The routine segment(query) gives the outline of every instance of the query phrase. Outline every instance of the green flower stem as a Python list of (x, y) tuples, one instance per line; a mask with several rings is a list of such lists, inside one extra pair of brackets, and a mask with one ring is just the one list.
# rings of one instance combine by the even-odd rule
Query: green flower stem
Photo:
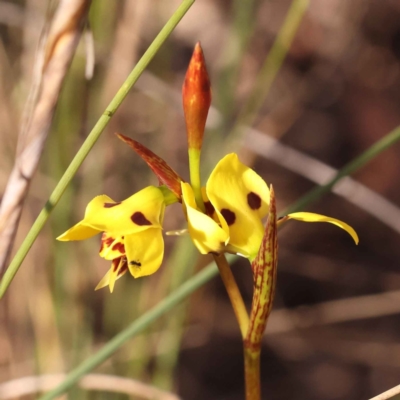
[(201, 211), (205, 212), (204, 204), (201, 192), (201, 185), (200, 166), (200, 162), (201, 150), (193, 148), (189, 148), (188, 152), (189, 156), (189, 161), (190, 177), (191, 185), (193, 189), (197, 206), (198, 206)]
[(244, 341), (244, 352), (245, 384), (245, 396), (246, 400), (261, 400), (260, 372), (260, 360), (261, 348), (255, 350), (249, 346), (249, 342)]
[(339, 181), (343, 178), (354, 173), (385, 150), (400, 140), (400, 125), (376, 142), (362, 154), (347, 164), (339, 170), (335, 177), (325, 184), (314, 188), (282, 212), (281, 215), (286, 215), (290, 213), (302, 210), (309, 204), (315, 201), (323, 194), (331, 190), (335, 185)]
[(146, 313), (137, 319), (126, 328), (118, 334), (94, 355), (85, 360), (82, 364), (68, 374), (64, 382), (40, 398), (39, 400), (51, 400), (65, 392), (70, 388), (84, 375), (99, 365), (111, 356), (114, 352), (131, 338), (145, 329), (155, 320), (170, 310), (207, 282), (219, 272), (214, 265), (210, 265), (187, 281), (171, 294)]
[(59, 201), (68, 185), (107, 125), (113, 115), (117, 110), (127, 95), (129, 91), (136, 82), (157, 52), (195, 1), (196, 0), (183, 0), (181, 4), (159, 33), (132, 71), (95, 125), (85, 141), (77, 153), (43, 208), (17, 252), (5, 273), (3, 278), (0, 283), (0, 299), (1, 299), (40, 232), (50, 215), (50, 214)]
[[(111, 340), (100, 350), (95, 354), (87, 359), (79, 366), (68, 374), (65, 381), (55, 389), (38, 400), (51, 400), (56, 396), (64, 392), (72, 386), (84, 375), (92, 370), (99, 365), (114, 353), (121, 346), (131, 338), (145, 329), (151, 323), (170, 310), (181, 301), (187, 297), (218, 274), (218, 270), (214, 264), (206, 267), (200, 272), (190, 279), (153, 308), (135, 321)], [(373, 145), (357, 158), (340, 170), (336, 176), (329, 182), (325, 185), (312, 190), (297, 203), (284, 212), (293, 212), (300, 211), (310, 202), (315, 200), (322, 195), (330, 190), (340, 179), (362, 167), (369, 161), (400, 139), (400, 126), (399, 126)], [(238, 256), (227, 255), (228, 262), (231, 264)]]
[(249, 326), (249, 316), (239, 289), (236, 282), (232, 272), (229, 264), (224, 254), (214, 255), (214, 259), (218, 267), (220, 275), (222, 279), (232, 305), (235, 315), (237, 319), (243, 340), (246, 338), (247, 333)]

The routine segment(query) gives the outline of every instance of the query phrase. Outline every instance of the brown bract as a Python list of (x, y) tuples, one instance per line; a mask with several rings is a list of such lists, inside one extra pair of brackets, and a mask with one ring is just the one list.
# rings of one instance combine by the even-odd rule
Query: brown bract
[(189, 149), (199, 149), (201, 148), (205, 125), (211, 101), (211, 90), (210, 83), (202, 50), (199, 41), (195, 47), (186, 75), (182, 90), (184, 111), (187, 131)]
[(166, 185), (178, 198), (180, 201), (182, 196), (181, 183), (183, 180), (163, 159), (154, 153), (146, 147), (138, 142), (128, 137), (119, 133), (116, 133), (117, 137), (130, 146), (148, 165), (159, 179), (160, 183)]
[(271, 184), (270, 191), (270, 206), (268, 218), (262, 242), (257, 256), (252, 263), (254, 282), (254, 288), (252, 306), (251, 310), (249, 328), (245, 343), (256, 352), (260, 349), (262, 337), (267, 323), (268, 317), (271, 311), (275, 292), (277, 264), (277, 253), (278, 249), (277, 238), (277, 226), (276, 205), (273, 187)]

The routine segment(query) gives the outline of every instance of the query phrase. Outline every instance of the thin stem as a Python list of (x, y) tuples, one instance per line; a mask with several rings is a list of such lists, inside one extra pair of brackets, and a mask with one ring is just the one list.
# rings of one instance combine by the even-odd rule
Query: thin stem
[(245, 339), (248, 330), (249, 324), (249, 316), (239, 289), (236, 282), (231, 270), (230, 266), (224, 254), (214, 255), (214, 259), (217, 265), (222, 279), (229, 296), (234, 312), (236, 316), (243, 339)]
[(201, 191), (201, 187), (200, 164), (200, 159), (201, 151), (195, 148), (191, 149), (189, 148), (188, 152), (189, 156), (189, 161), (190, 177), (191, 185), (193, 189), (196, 201), (196, 203), (200, 210), (205, 211), (205, 209)]
[(5, 273), (0, 285), (0, 297), (1, 299), (7, 289), (27, 254), (50, 215), (50, 214), (59, 201), (70, 182), (107, 125), (111, 118), (127, 95), (129, 91), (136, 82), (161, 46), (169, 36), (186, 13), (196, 0), (183, 0), (181, 4), (154, 40), (132, 71), (95, 125), (85, 141), (82, 145), (46, 203), (17, 252)]
[(247, 346), (247, 342), (244, 342), (244, 358), (245, 380), (245, 400), (261, 400), (260, 370), (260, 356), (261, 352), (260, 349), (256, 350), (252, 349), (251, 347)]

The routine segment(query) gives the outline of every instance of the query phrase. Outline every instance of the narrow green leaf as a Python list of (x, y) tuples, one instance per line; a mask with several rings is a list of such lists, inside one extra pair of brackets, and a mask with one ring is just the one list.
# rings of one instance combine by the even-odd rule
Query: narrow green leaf
[(64, 174), (56, 186), (49, 199), (32, 226), (5, 273), (0, 283), (0, 299), (2, 298), (26, 256), (39, 234), (54, 208), (57, 204), (74, 176), (112, 117), (123, 101), (132, 87), (137, 81), (143, 72), (160, 48), (195, 1), (196, 0), (183, 0), (181, 4), (165, 25), (136, 65), (126, 80), (99, 119), (77, 153)]

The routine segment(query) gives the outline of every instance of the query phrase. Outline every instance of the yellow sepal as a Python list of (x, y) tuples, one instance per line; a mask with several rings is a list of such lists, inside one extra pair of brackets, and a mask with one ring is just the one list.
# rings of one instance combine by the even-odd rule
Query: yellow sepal
[(268, 187), (264, 180), (254, 171), (240, 162), (237, 155), (233, 153), (224, 157), (217, 165), (211, 174), (206, 186), (207, 196), (215, 209), (216, 213), (222, 225), (224, 221), (229, 227), (229, 244), (227, 250), (249, 257), (256, 255), (264, 233), (264, 229), (261, 219), (267, 215), (269, 210), (269, 199), (270, 195)]
[(187, 215), (189, 232), (195, 245), (202, 254), (207, 254), (211, 252), (220, 252), (225, 246), (229, 240), (229, 230), (225, 221), (223, 227), (219, 226), (217, 222), (205, 214), (199, 211), (196, 204), (193, 190), (189, 184), (182, 182), (182, 203)]
[(81, 221), (59, 236), (58, 235), (57, 240), (62, 241), (84, 240), (94, 236), (99, 233), (101, 232), (101, 231), (85, 225), (83, 220)]
[(163, 220), (165, 208), (164, 196), (161, 190), (153, 186), (149, 186), (121, 202), (116, 202), (106, 195), (101, 195), (94, 198), (88, 205), (86, 209), (84, 219), (66, 232), (58, 237), (57, 239), (62, 241), (86, 239), (100, 232), (106, 232), (111, 235), (116, 236), (122, 236), (139, 232), (154, 227), (160, 228)]
[(356, 244), (360, 242), (357, 234), (353, 228), (349, 225), (337, 219), (322, 215), (313, 213), (305, 212), (298, 212), (296, 213), (292, 213), (287, 215), (288, 218), (306, 222), (325, 222), (333, 224), (339, 227), (347, 232), (352, 237)]

